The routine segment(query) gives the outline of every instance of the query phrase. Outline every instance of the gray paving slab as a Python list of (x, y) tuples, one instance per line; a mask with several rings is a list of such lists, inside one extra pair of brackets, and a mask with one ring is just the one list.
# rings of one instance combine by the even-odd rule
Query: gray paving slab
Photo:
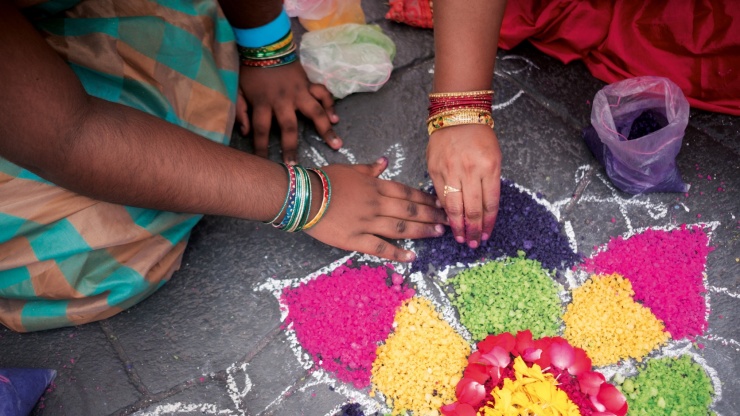
[(308, 375), (307, 371), (301, 366), (295, 356), (284, 332), (276, 337), (249, 362), (246, 371), (251, 381), (251, 389), (244, 399), (245, 404), (250, 414), (271, 413), (285, 398), (285, 394), (289, 391)]
[(57, 370), (57, 376), (37, 407), (39, 414), (60, 415), (100, 415), (109, 414), (130, 403), (138, 400), (141, 395), (128, 378), (125, 367), (97, 323), (78, 327), (23, 334), (14, 333), (4, 328), (0, 328), (0, 367), (35, 368), (48, 368)]
[(714, 139), (722, 143), (733, 150), (736, 154), (740, 154), (740, 117), (716, 113), (700, 110), (692, 109), (690, 113), (690, 124)]
[(323, 384), (316, 385), (305, 385), (295, 391), (291, 392), (274, 408), (269, 409), (261, 414), (265, 416), (281, 416), (285, 415), (304, 416), (311, 416), (326, 415), (334, 410), (338, 410), (341, 405), (347, 401), (346, 397), (330, 389), (329, 385)]
[(232, 401), (230, 393), (223, 383), (212, 381), (202, 382), (198, 382), (186, 389), (178, 393), (143, 408), (133, 414), (137, 416), (161, 416), (170, 415), (187, 416), (223, 414), (233, 414), (237, 411), (235, 403)]

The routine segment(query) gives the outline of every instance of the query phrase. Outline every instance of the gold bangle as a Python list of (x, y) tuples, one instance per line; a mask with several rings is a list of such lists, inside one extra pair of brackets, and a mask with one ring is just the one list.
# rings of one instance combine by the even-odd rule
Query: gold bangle
[(429, 98), (455, 97), (467, 97), (485, 95), (490, 95), (494, 94), (494, 90), (477, 90), (479, 91), (459, 92), (450, 92), (432, 93), (428, 94)]
[(494, 121), (490, 111), (479, 111), (461, 110), (448, 115), (444, 115), (436, 116), (427, 123), (428, 134), (430, 135), (437, 130), (447, 127), (468, 124), (483, 124), (488, 126), (493, 129), (494, 127)]
[(478, 107), (463, 107), (459, 108), (455, 108), (448, 110), (443, 111), (436, 114), (430, 117), (426, 121), (426, 123), (441, 117), (445, 117), (453, 115), (460, 113), (464, 113), (477, 114), (482, 112), (486, 112), (490, 113), (490, 110), (485, 110)]

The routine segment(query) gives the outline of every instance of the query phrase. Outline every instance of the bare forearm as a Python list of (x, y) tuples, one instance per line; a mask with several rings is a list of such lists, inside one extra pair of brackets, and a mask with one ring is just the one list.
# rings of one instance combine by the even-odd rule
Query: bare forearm
[[(76, 134), (60, 154), (37, 155), (38, 174), (66, 188), (97, 199), (123, 204), (172, 211), (211, 214), (263, 220), (271, 218), (279, 208), (287, 186), (287, 177), (282, 168), (274, 163), (210, 141), (181, 128), (131, 108), (92, 98)], [(58, 158), (57, 162), (50, 162), (48, 158)]]
[(491, 87), (499, 34), (507, 0), (436, 0), (434, 4), (435, 68), (434, 91), (467, 91), (488, 89)]

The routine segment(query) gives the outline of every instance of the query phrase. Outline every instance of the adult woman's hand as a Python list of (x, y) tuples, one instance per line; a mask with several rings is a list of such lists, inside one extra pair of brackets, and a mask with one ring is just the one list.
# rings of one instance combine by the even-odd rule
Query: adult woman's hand
[(427, 158), (428, 170), (439, 198), (446, 212), (455, 239), (460, 243), (466, 242), (472, 248), (478, 248), (481, 240), (488, 240), (494, 227), (499, 205), (501, 163), (502, 157), (495, 132), (486, 125), (469, 124), (448, 127), (437, 130), (430, 137), (427, 149)]
[(388, 162), (386, 158), (382, 158), (372, 164), (362, 165), (330, 165), (323, 168), (331, 180), (332, 188), (332, 197), (330, 206), (324, 217), (318, 224), (306, 232), (313, 237), (327, 244), (347, 250), (357, 251), (400, 262), (409, 262), (415, 259), (414, 252), (396, 246), (381, 238), (400, 239), (415, 239), (441, 236), (444, 232), (443, 224), (447, 224), (444, 212), (435, 206), (434, 196), (393, 181), (376, 178), (386, 169)]
[[(300, 111), (305, 116), (312, 120), (319, 134), (332, 149), (339, 149), (343, 144), (331, 126), (340, 120), (334, 110), (333, 97), (323, 85), (310, 83), (300, 62), (296, 61), (287, 65), (267, 68), (253, 68), (241, 66), (239, 78), (239, 94), (236, 117), (241, 126), (241, 133), (245, 135), (252, 129), (254, 133), (254, 144), (255, 152), (258, 156), (267, 157), (268, 151), (269, 136), (273, 115), (281, 129), (281, 143), (283, 162), (290, 163), (297, 163), (298, 127), (296, 111)], [(246, 112), (249, 105), (252, 110), (252, 117), (250, 121)]]

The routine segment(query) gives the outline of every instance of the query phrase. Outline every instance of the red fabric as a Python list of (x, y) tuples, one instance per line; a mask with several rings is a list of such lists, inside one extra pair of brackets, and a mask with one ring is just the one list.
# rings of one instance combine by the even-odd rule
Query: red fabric
[(385, 17), (390, 20), (393, 20), (400, 23), (405, 23), (415, 27), (428, 28), (433, 28), (432, 9), (432, 0), (390, 0), (389, 3), (390, 8)]
[[(693, 107), (740, 116), (740, 6), (737, 0), (512, 0), (508, 1), (498, 45), (503, 49), (510, 49), (527, 39), (540, 50), (566, 63), (581, 58), (595, 77), (610, 83), (633, 77), (649, 75), (667, 77), (680, 87)], [(423, 3), (423, 0), (395, 0), (390, 3)], [(421, 21), (416, 10), (413, 21)], [(396, 19), (413, 25), (411, 20)], [(427, 18), (431, 20), (431, 10)]]

